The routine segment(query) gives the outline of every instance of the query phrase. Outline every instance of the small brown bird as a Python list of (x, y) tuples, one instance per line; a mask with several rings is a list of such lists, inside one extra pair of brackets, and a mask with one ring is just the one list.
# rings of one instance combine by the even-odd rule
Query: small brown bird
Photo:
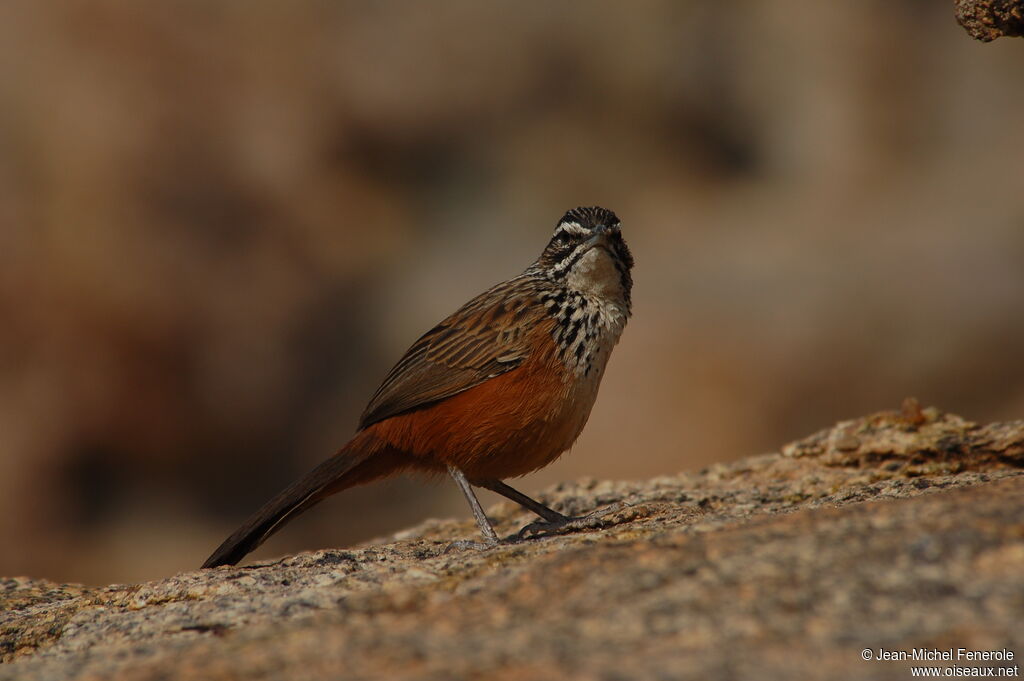
[(543, 518), (522, 531), (565, 527), (580, 519), (565, 516), (506, 485), (501, 479), (523, 475), (552, 463), (575, 442), (589, 417), (607, 361), (631, 313), (632, 256), (622, 237), (618, 217), (601, 207), (582, 207), (566, 212), (541, 256), (521, 274), (478, 295), (417, 340), (386, 377), (361, 416), (356, 435), (335, 454), (269, 501), (218, 547), (202, 566), (234, 565), (287, 522), (331, 494), (403, 471), (449, 472), (466, 496), (488, 546), (500, 542), (470, 486), (487, 488), (524, 506)]

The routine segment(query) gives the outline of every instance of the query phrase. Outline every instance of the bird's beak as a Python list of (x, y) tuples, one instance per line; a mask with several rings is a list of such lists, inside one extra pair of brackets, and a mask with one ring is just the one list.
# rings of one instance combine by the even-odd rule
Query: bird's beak
[(587, 242), (589, 247), (605, 244), (612, 235), (619, 232), (619, 227), (616, 225), (606, 225), (602, 224), (595, 227), (593, 234)]

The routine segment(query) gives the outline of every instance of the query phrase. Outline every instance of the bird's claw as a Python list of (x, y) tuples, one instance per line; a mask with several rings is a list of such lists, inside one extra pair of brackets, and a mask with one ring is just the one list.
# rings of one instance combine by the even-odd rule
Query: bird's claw
[(515, 536), (519, 541), (532, 536), (540, 536), (550, 534), (562, 534), (587, 529), (596, 529), (602, 525), (602, 518), (625, 507), (624, 503), (619, 502), (594, 511), (584, 516), (566, 517), (553, 521), (540, 520), (529, 524), (522, 528)]

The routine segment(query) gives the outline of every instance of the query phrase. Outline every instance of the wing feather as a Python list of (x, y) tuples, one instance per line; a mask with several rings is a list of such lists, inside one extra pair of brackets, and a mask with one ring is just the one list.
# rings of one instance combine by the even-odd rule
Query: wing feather
[(417, 340), (391, 370), (368, 404), (360, 419), (360, 429), (401, 413), (425, 406), (452, 396), (519, 367), (530, 356), (529, 329), (536, 329), (544, 319), (549, 319), (539, 303), (536, 286), (528, 279), (518, 278), (497, 285), (470, 301)]

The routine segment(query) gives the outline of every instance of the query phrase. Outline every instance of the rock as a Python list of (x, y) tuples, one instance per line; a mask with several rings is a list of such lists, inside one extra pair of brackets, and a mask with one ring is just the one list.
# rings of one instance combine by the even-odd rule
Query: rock
[[(451, 540), (475, 536), (472, 522), (430, 521), (372, 546), (311, 552), (241, 567), (182, 573), (157, 582), (94, 588), (19, 578), (0, 580), (0, 679), (409, 679), (846, 678), (909, 678), (908, 662), (861, 659), (863, 650), (959, 649), (1024, 651), (1024, 422), (979, 426), (952, 415), (910, 406), (844, 423), (769, 454), (645, 482), (582, 481), (551, 488), (544, 500), (574, 515), (621, 501), (622, 508), (594, 520), (592, 530), (527, 540), (486, 551), (444, 552)], [(507, 502), (489, 510), (499, 529), (511, 534), (532, 518)], [(1015, 660), (963, 664), (1012, 666)]]
[(955, 15), (958, 21), (971, 37), (983, 42), (989, 42), (999, 37), (1024, 35), (1024, 2), (1020, 0), (954, 0)]

